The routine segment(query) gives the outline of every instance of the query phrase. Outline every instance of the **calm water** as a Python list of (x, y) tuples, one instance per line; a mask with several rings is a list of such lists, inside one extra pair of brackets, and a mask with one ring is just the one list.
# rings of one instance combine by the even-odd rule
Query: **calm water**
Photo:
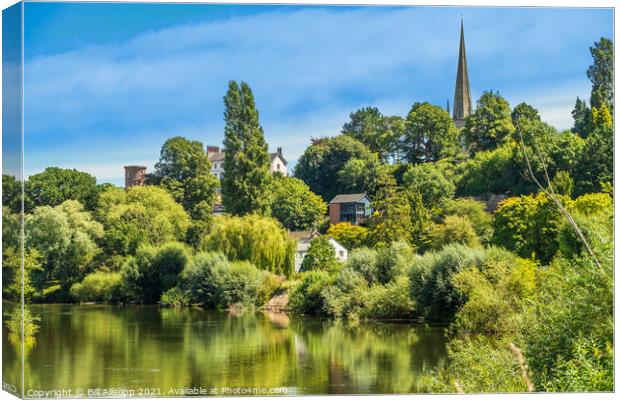
[[(219, 394), (247, 394), (239, 390), (287, 390), (288, 394), (363, 393), (415, 393), (417, 379), (435, 367), (444, 364), (446, 357), (443, 329), (393, 323), (362, 323), (354, 328), (323, 320), (249, 313), (238, 316), (202, 310), (173, 310), (147, 306), (59, 305), (31, 305), (32, 314), (40, 318), (36, 344), (26, 352), (26, 391), (71, 390), (73, 394), (97, 388), (132, 391), (119, 394), (181, 395), (184, 388), (201, 388), (207, 391), (217, 389)], [(19, 357), (17, 348), (8, 340), (4, 323), (4, 382), (18, 380)], [(30, 392), (30, 397), (42, 393)], [(280, 394), (273, 391), (265, 394)]]

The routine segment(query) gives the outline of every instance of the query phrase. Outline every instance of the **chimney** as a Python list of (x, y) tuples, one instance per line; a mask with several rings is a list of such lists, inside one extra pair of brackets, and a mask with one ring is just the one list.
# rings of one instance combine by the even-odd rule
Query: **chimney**
[(282, 156), (282, 147), (278, 147), (277, 149), (277, 153), (281, 158)]
[(218, 153), (220, 152), (220, 150), (219, 146), (209, 146), (211, 145), (207, 146), (207, 154)]
[(129, 165), (124, 167), (125, 171), (125, 188), (126, 190), (134, 186), (144, 186), (146, 178), (146, 173), (147, 167), (139, 165)]

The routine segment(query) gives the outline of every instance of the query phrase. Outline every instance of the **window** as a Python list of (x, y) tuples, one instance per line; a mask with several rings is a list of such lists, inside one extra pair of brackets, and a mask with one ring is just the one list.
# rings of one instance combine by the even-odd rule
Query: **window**
[(339, 251), (339, 255), (342, 259), (345, 255), (343, 250), (342, 250)]
[(277, 169), (279, 172), (281, 165), (280, 164), (277, 164)]

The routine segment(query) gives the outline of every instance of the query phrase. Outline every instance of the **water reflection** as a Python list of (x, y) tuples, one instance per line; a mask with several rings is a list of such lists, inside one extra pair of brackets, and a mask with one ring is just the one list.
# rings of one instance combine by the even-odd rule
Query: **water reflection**
[[(365, 323), (352, 327), (330, 321), (273, 315), (247, 313), (237, 316), (194, 309), (175, 310), (144, 306), (116, 307), (110, 306), (32, 305), (31, 310), (40, 316), (37, 344), (26, 356), (26, 388), (36, 390), (106, 388), (158, 388), (162, 395), (170, 395), (169, 389), (189, 387), (216, 388), (256, 387), (261, 388), (288, 387), (298, 394), (349, 393), (407, 393), (415, 391), (416, 382), (420, 375), (445, 362), (445, 341), (442, 328), (428, 328), (403, 324)], [(16, 354), (6, 354), (4, 362), (6, 366)]]

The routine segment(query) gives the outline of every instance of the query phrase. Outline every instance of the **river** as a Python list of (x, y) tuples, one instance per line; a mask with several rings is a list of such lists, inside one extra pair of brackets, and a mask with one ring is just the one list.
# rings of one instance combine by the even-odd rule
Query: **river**
[[(152, 395), (217, 394), (359, 394), (414, 393), (419, 377), (446, 362), (446, 341), (443, 327), (429, 327), (408, 323), (362, 322), (354, 327), (332, 321), (302, 317), (289, 317), (279, 314), (245, 313), (240, 315), (195, 309), (163, 309), (151, 306), (63, 305), (30, 305), (30, 309), (39, 326), (35, 343), (26, 350), (25, 383), (27, 396), (53, 396), (52, 390), (64, 390), (71, 395)], [(19, 347), (7, 340), (6, 303), (3, 329), (4, 359), (4, 382), (19, 382)]]

